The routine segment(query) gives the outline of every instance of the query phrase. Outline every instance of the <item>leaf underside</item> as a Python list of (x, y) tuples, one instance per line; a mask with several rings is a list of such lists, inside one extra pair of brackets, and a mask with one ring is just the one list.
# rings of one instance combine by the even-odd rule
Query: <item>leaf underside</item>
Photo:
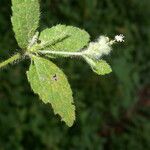
[(62, 71), (53, 63), (50, 61), (43, 58), (34, 56), (33, 62), (31, 64), (28, 72), (27, 73), (28, 80), (30, 83), (31, 87), (36, 94), (38, 94), (44, 103), (49, 103), (52, 105), (55, 114), (59, 114), (61, 117), (63, 121), (65, 121), (68, 126), (72, 126), (75, 119), (75, 106), (73, 105), (73, 101), (72, 92), (69, 84), (66, 77)]
[(31, 40), (35, 33), (37, 28), (38, 28), (40, 15), (40, 9), (39, 0), (12, 0), (12, 15), (11, 22), (12, 20), (13, 29), (15, 33), (15, 36), (19, 46), (23, 49), (26, 49), (29, 44), (30, 39)]
[[(90, 39), (90, 37), (88, 33), (84, 30), (82, 30), (76, 27), (71, 26), (61, 25), (60, 24), (50, 28), (46, 29), (42, 31), (39, 38), (42, 42), (43, 43), (45, 43), (49, 42), (54, 44), (51, 44), (46, 47), (49, 50), (64, 51), (68, 51), (72, 52), (81, 50), (81, 49), (87, 45)], [(53, 43), (53, 41), (57, 41), (55, 42)], [(45, 50), (45, 47), (44, 48)]]

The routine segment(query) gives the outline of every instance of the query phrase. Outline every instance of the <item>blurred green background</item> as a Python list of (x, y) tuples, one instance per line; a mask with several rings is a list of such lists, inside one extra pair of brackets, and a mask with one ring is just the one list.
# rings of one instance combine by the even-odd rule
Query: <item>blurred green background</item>
[[(150, 19), (150, 0), (41, 0), (41, 15), (40, 30), (46, 27), (50, 27), (59, 23), (76, 26), (87, 30), (91, 35), (91, 40), (97, 38), (100, 34), (112, 37), (119, 33), (125, 34), (125, 43), (116, 45), (111, 55), (106, 58), (111, 65), (114, 71), (110, 74), (105, 76), (99, 76), (93, 73), (88, 65), (81, 60), (67, 59), (61, 59), (56, 62), (67, 75), (73, 91), (76, 108), (77, 119), (73, 127), (69, 128), (56, 116), (55, 117), (52, 110), (49, 105), (45, 105), (39, 100), (38, 96), (35, 96), (31, 90), (25, 74), (30, 62), (29, 60), (0, 70), (0, 150), (90, 150), (150, 150), (150, 113), (149, 109), (150, 105)], [(0, 0), (0, 62), (12, 55), (15, 51), (19, 51), (12, 29), (10, 18), (11, 14), (11, 0)]]

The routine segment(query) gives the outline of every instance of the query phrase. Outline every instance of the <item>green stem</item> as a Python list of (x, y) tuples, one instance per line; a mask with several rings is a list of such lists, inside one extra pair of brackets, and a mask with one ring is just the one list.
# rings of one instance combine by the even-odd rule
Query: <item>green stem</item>
[(54, 51), (46, 50), (43, 50), (39, 51), (39, 53), (44, 54), (48, 54), (61, 55), (74, 56), (83, 56), (84, 54), (84, 52), (72, 52), (58, 51)]
[(18, 53), (16, 54), (10, 58), (6, 60), (5, 61), (0, 63), (0, 68), (2, 68), (8, 65), (9, 64), (11, 64), (15, 61), (21, 58), (21, 54)]
[(86, 56), (83, 56), (83, 57), (86, 61), (87, 63), (93, 66), (95, 66), (95, 62), (90, 58)]

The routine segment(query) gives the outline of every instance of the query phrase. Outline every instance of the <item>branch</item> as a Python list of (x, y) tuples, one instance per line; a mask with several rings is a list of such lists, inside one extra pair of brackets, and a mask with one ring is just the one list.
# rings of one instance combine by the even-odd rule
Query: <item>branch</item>
[(18, 53), (16, 54), (10, 58), (6, 60), (5, 61), (0, 63), (0, 68), (2, 68), (8, 65), (13, 63), (15, 61), (21, 58), (21, 54)]

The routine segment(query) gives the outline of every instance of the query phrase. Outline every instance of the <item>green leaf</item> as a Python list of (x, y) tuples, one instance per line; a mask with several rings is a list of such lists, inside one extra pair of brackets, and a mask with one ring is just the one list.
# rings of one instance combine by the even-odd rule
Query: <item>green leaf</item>
[(40, 11), (39, 0), (12, 0), (12, 17), (11, 19), (13, 27), (18, 44), (21, 48), (26, 49), (35, 33), (37, 28), (38, 28), (40, 15)]
[[(52, 43), (48, 45), (47, 44), (46, 48), (50, 50), (63, 51), (78, 51), (80, 50), (87, 45), (90, 39), (90, 37), (88, 33), (87, 32), (76, 27), (70, 26), (61, 25), (57, 25), (51, 28), (43, 30), (41, 33), (39, 38), (44, 46), (45, 43)], [(45, 47), (43, 48), (45, 49)]]
[(112, 70), (109, 64), (104, 60), (94, 60), (90, 58), (86, 57), (85, 58), (85, 59), (87, 62), (91, 67), (93, 71), (99, 75), (103, 75), (108, 74), (112, 72)]
[(72, 126), (75, 119), (75, 106), (73, 105), (73, 101), (72, 92), (69, 84), (65, 75), (64, 74), (55, 64), (48, 60), (43, 58), (34, 56), (33, 58), (33, 62), (31, 63), (29, 71), (27, 72), (27, 76), (33, 90), (36, 93), (36, 95), (37, 93), (44, 103), (49, 103), (52, 105), (55, 114), (59, 114), (61, 117), (63, 121), (65, 121), (68, 126)]
[(95, 62), (95, 66), (92, 67), (93, 71), (99, 75), (103, 75), (108, 74), (112, 72), (112, 70), (110, 66), (107, 62), (103, 60), (98, 60), (100, 61)]

